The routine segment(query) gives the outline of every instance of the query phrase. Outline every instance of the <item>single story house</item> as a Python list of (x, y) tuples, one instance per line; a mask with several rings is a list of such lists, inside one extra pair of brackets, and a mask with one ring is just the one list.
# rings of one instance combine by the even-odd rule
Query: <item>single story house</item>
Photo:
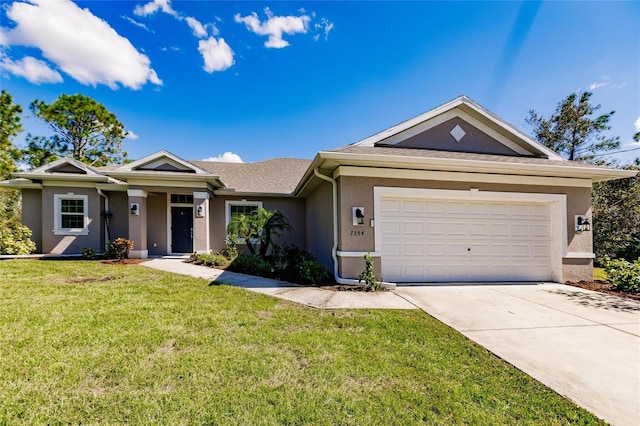
[(364, 268), (363, 255), (370, 251), (379, 274), (388, 282), (519, 281), (557, 281), (592, 279), (593, 257), (591, 223), (591, 188), (593, 182), (633, 176), (635, 172), (567, 161), (463, 95), (443, 105), (351, 145), (319, 152), (313, 160), (280, 158), (252, 163), (187, 161), (163, 150), (123, 165), (94, 168), (65, 157), (30, 171), (17, 173), (1, 186), (22, 189), (23, 223), (31, 229), (39, 253), (76, 254), (88, 246), (101, 253), (107, 240), (123, 237), (135, 241), (130, 257), (135, 257), (217, 251), (225, 247), (226, 228), (231, 217), (261, 207), (281, 210), (295, 229), (285, 240), (314, 254), (320, 262), (335, 272), (338, 280), (356, 278)]

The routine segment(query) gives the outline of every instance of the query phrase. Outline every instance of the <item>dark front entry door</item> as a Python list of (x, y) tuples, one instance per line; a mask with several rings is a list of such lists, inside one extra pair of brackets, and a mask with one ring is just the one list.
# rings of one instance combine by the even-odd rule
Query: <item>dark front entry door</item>
[(171, 251), (174, 253), (191, 253), (193, 250), (193, 245), (192, 241), (193, 237), (193, 207), (171, 207), (171, 230), (172, 244)]

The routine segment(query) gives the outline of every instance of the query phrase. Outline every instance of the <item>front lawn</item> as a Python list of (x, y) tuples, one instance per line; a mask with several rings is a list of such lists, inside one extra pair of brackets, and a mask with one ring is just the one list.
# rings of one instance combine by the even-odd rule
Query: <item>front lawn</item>
[(0, 424), (308, 424), (599, 424), (599, 420), (421, 311), (361, 310), (316, 310), (229, 286), (210, 286), (204, 280), (169, 274), (135, 265), (108, 265), (93, 261), (54, 261), (18, 260), (0, 262)]

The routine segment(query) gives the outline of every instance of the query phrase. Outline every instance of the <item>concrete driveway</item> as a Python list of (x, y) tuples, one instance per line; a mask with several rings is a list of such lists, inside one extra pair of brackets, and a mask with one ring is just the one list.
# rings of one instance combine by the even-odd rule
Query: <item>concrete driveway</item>
[(636, 426), (640, 425), (640, 302), (557, 284), (512, 285), (496, 285), (398, 286), (396, 293), (536, 379), (612, 424)]

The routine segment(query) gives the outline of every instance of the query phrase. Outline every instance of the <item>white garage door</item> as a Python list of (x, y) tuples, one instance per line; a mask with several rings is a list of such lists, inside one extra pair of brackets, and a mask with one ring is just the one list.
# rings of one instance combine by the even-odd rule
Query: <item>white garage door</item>
[(385, 280), (395, 282), (507, 281), (529, 281), (552, 280), (552, 245), (550, 207), (548, 203), (538, 202), (528, 202), (446, 199), (433, 199), (383, 196), (380, 200), (380, 215), (379, 219), (382, 261), (382, 272)]

